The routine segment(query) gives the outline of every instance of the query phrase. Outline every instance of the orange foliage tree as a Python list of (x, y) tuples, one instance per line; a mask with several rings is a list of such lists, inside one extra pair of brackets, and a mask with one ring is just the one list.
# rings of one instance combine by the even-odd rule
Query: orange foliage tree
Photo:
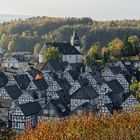
[(135, 113), (130, 113), (114, 114), (113, 116), (99, 115), (94, 116), (93, 114), (89, 114), (89, 116), (85, 116), (71, 117), (64, 120), (56, 121), (41, 121), (35, 129), (28, 127), (25, 131), (21, 136), (17, 136), (16, 140), (133, 140), (131, 139), (136, 140), (140, 139), (140, 112), (133, 112)]

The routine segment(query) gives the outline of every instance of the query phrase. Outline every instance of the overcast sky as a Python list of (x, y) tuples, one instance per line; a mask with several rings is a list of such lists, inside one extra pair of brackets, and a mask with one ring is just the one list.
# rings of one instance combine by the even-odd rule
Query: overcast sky
[(0, 0), (0, 13), (13, 14), (20, 15), (24, 15), (43, 16), (47, 16), (66, 17), (90, 17), (97, 20), (104, 20), (123, 19), (140, 19), (140, 0)]

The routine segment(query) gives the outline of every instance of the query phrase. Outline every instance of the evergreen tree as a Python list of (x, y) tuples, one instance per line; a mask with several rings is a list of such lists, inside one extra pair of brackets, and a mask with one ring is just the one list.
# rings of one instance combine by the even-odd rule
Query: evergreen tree
[(108, 58), (106, 48), (104, 48), (106, 47), (102, 48), (102, 63), (103, 65), (108, 62)]
[(126, 33), (123, 40), (123, 45), (122, 50), (123, 56), (132, 56), (134, 52), (132, 44), (130, 44), (129, 40), (128, 42), (129, 37), (127, 33)]
[(127, 32), (124, 36), (123, 43), (122, 52), (124, 57), (125, 56), (129, 56), (129, 45), (130, 45), (128, 41), (128, 34)]
[(84, 52), (88, 51), (86, 50), (88, 45), (87, 39), (88, 40), (86, 35), (84, 35), (81, 39), (82, 49), (83, 47), (83, 52)]
[(128, 43), (129, 42), (133, 49), (133, 54), (131, 55), (137, 55), (139, 52), (139, 39), (135, 34), (134, 36), (130, 36), (128, 39)]

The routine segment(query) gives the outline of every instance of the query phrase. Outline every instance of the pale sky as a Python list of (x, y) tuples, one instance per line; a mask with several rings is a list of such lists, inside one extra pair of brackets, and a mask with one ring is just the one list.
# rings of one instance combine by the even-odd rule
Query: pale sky
[(90, 17), (96, 20), (104, 20), (123, 19), (140, 19), (140, 0), (0, 0), (0, 13), (12, 14), (21, 15), (26, 15), (41, 16), (70, 17)]

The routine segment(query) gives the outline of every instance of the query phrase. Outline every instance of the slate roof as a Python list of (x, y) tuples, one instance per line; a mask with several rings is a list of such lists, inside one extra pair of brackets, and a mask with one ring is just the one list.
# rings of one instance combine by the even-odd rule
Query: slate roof
[(70, 70), (68, 71), (70, 75), (71, 75), (74, 80), (77, 80), (79, 78), (80, 74), (78, 71), (74, 70)]
[(34, 100), (38, 100), (38, 93), (37, 92), (33, 90), (34, 91), (30, 90), (32, 91), (28, 91), (29, 95), (31, 95), (31, 96)]
[(70, 110), (66, 103), (61, 99), (54, 99), (56, 100), (53, 99), (45, 106), (48, 107), (46, 106), (50, 104), (54, 106), (53, 107), (55, 110), (57, 114), (56, 115), (61, 118), (61, 117), (65, 117), (69, 115), (70, 114)]
[(60, 78), (56, 80), (60, 87), (65, 91), (69, 91), (71, 87), (70, 83), (64, 78)]
[(54, 47), (59, 48), (60, 53), (64, 55), (81, 55), (81, 53), (73, 46), (69, 43), (60, 43), (56, 42), (52, 42), (50, 43), (46, 43), (46, 46), (50, 46), (50, 45)]
[(119, 94), (115, 92), (116, 93), (112, 92), (110, 92), (106, 94), (110, 99), (112, 102), (113, 103), (121, 105), (123, 101), (123, 93), (120, 97)]
[(81, 87), (82, 86), (88, 86), (89, 84), (89, 82), (87, 78), (83, 78), (81, 77), (77, 80)]
[(71, 95), (71, 99), (87, 99), (88, 100), (98, 97), (98, 94), (92, 86), (86, 86), (82, 87), (75, 92)]
[(0, 71), (0, 88), (4, 87), (8, 82), (8, 78), (7, 77), (4, 73)]
[(70, 97), (69, 92), (61, 90), (57, 91), (56, 90), (56, 94), (60, 97), (59, 98), (64, 100), (66, 104), (70, 104)]
[(76, 31), (74, 29), (73, 35), (74, 36), (72, 36), (74, 40), (79, 40), (79, 38)]
[(87, 66), (91, 68), (93, 72), (101, 72), (101, 70), (100, 65), (96, 64), (94, 64), (90, 66)]
[(15, 100), (19, 98), (17, 97), (20, 97), (22, 93), (18, 86), (16, 85), (8, 85), (10, 86), (6, 86), (4, 87), (6, 91), (11, 98), (11, 99)]
[(41, 91), (46, 90), (49, 86), (45, 80), (44, 78), (40, 78), (42, 79), (33, 80), (33, 81), (37, 88), (38, 89)]
[(97, 73), (93, 72), (95, 73), (91, 73), (94, 79), (97, 83), (97, 84), (101, 84), (101, 83), (105, 82), (105, 80), (101, 74), (96, 72)]
[(132, 95), (137, 99), (138, 99), (136, 95), (136, 93), (132, 92), (131, 93), (127, 93), (123, 94), (123, 102), (126, 100)]
[(61, 62), (53, 60), (51, 60), (49, 61), (43, 64), (45, 65), (42, 67), (42, 70), (49, 70), (57, 72), (63, 72), (68, 64), (68, 62)]
[(127, 71), (128, 72), (124, 71), (123, 70), (122, 74), (125, 78), (127, 81), (127, 82), (131, 83), (132, 77), (132, 75)]
[(108, 81), (106, 82), (109, 87), (112, 91), (114, 93), (118, 93), (118, 94), (123, 92), (124, 90), (124, 89), (119, 82), (115, 79), (115, 80)]
[(119, 104), (115, 103), (117, 104), (111, 103), (109, 104), (104, 105), (107, 107), (111, 114), (115, 113), (114, 112), (114, 111), (118, 111), (122, 110), (122, 108)]
[(94, 105), (94, 106), (87, 102), (85, 103), (84, 103), (73, 110), (72, 110), (71, 114), (77, 114), (77, 110), (81, 110), (85, 113), (89, 113), (89, 111), (96, 112), (97, 110), (97, 105)]
[(58, 79), (58, 74), (54, 73), (56, 72), (51, 71), (49, 72), (46, 73), (54, 80), (54, 81)]
[(71, 69), (79, 72), (85, 72), (85, 65), (81, 63), (72, 63), (69, 65), (73, 68)]
[(42, 109), (39, 103), (37, 102), (30, 102), (28, 103), (19, 105), (19, 107), (25, 116), (25, 117), (34, 115), (38, 114), (41, 110)]
[(112, 72), (115, 76), (116, 75), (122, 73), (122, 71), (120, 67), (118, 66), (110, 66), (109, 68)]
[(13, 76), (17, 83), (21, 89), (22, 90), (26, 90), (30, 83), (31, 82), (27, 74), (19, 74), (21, 75), (17, 75)]
[(126, 69), (126, 66), (131, 66), (132, 65), (132, 61), (128, 60), (130, 61), (122, 60), (117, 61), (119, 60), (113, 62), (113, 64), (117, 66), (118, 65), (120, 64), (117, 64), (118, 62), (122, 64), (123, 64), (123, 65)]

